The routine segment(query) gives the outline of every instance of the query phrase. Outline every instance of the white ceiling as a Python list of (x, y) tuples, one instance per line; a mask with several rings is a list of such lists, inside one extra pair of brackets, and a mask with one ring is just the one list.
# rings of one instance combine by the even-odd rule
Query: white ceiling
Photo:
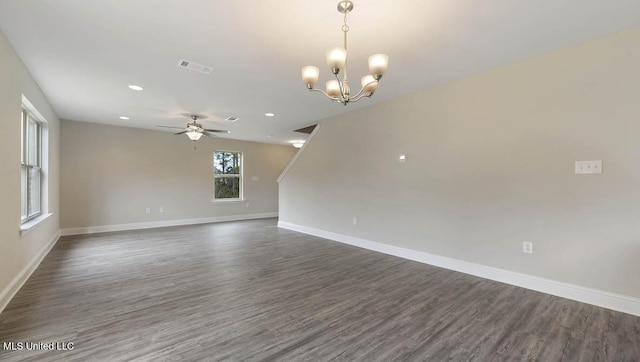
[[(60, 117), (64, 119), (154, 129), (156, 125), (182, 126), (189, 120), (184, 116), (194, 113), (206, 116), (202, 123), (208, 128), (228, 128), (232, 133), (223, 137), (277, 143), (303, 138), (292, 130), (316, 123), (325, 118), (538, 54), (632, 27), (640, 24), (640, 0), (438, 0), (408, 1), (354, 0), (355, 9), (349, 16), (349, 74), (355, 80), (366, 74), (367, 56), (377, 53), (389, 54), (389, 70), (373, 98), (344, 107), (306, 89), (301, 80), (300, 69), (306, 65), (317, 65), (321, 70), (320, 84), (329, 79), (325, 59), (325, 49), (341, 45), (341, 16), (336, 10), (337, 0), (242, 1), (220, 0), (142, 0), (126, 1), (104, 0), (0, 0), (0, 27), (47, 96)], [(180, 58), (214, 67), (210, 75), (177, 68)], [(228, 116), (240, 117), (236, 123), (226, 124), (221, 120)], [(129, 83), (145, 87), (143, 92), (128, 90)], [(264, 112), (274, 112), (276, 117), (265, 117)], [(117, 118), (123, 115), (131, 117), (128, 122)]]

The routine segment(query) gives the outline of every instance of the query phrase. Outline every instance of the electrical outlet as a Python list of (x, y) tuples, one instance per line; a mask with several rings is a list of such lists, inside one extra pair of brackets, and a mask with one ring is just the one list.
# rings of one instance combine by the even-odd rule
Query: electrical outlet
[(164, 213), (164, 207), (160, 206), (162, 207), (159, 207), (159, 213)]
[(358, 217), (353, 217), (352, 222), (354, 226), (356, 226), (358, 221), (357, 218)]
[(245, 203), (245, 208), (249, 208), (250, 207), (250, 203), (248, 202)]
[(150, 214), (151, 212), (151, 208), (147, 207), (145, 211), (147, 213), (145, 214)]
[(533, 243), (528, 241), (523, 241), (522, 245), (522, 249), (523, 253), (533, 254)]

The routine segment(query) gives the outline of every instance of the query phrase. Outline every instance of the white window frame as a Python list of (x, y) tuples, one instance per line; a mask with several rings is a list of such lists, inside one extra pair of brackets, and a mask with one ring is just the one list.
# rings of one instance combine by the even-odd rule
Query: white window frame
[[(23, 106), (21, 118), (21, 202), (21, 222), (23, 224), (36, 218), (43, 214), (43, 209), (44, 199), (42, 190), (43, 186), (43, 145), (43, 122), (28, 109)], [(31, 147), (29, 133), (29, 127), (31, 123), (35, 126), (35, 146), (34, 150), (35, 154), (34, 158), (29, 154)], [(36, 197), (39, 199), (37, 210), (33, 210), (31, 201)], [(30, 187), (34, 180), (33, 175), (34, 171), (37, 175), (37, 188)]]
[[(214, 150), (213, 155), (212, 170), (214, 175), (213, 190), (213, 195), (212, 202), (238, 202), (243, 201), (243, 180), (244, 162), (244, 158), (243, 153), (238, 151), (220, 150)], [(215, 169), (215, 158), (217, 153), (229, 153), (238, 154), (239, 156), (240, 169), (238, 174), (216, 174)], [(239, 198), (216, 198), (216, 179), (221, 178), (227, 178), (229, 177), (234, 177), (238, 178), (239, 186)]]
[[(49, 202), (48, 186), (49, 146), (49, 132), (48, 123), (46, 119), (23, 94), (22, 97), (22, 109), (20, 117), (21, 157), (21, 181), (20, 185), (21, 205), (20, 236), (24, 235), (42, 223), (53, 214), (48, 212)], [(26, 178), (23, 178), (23, 165), (29, 168), (33, 166), (39, 167), (39, 187), (36, 189), (39, 194), (39, 212), (27, 212), (22, 212), (25, 206), (29, 204), (29, 195), (27, 189), (28, 184)], [(29, 163), (28, 150), (28, 145), (25, 144), (27, 133), (27, 125), (29, 119), (37, 123), (38, 127), (37, 148), (37, 162)]]

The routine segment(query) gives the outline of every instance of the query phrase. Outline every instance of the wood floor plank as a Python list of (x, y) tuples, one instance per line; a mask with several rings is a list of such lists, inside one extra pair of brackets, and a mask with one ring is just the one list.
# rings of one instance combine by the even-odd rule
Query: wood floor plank
[(640, 361), (640, 318), (588, 305), (277, 228), (275, 219), (258, 220), (66, 237), (62, 238), (0, 316), (0, 342), (74, 342), (73, 351), (0, 351), (1, 361), (269, 361), (514, 361)]

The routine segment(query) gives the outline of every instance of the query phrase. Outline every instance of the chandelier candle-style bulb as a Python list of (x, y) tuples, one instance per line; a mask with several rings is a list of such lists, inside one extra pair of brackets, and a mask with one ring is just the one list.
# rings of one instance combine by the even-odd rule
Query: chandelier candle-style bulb
[(345, 67), (347, 54), (346, 49), (337, 47), (335, 47), (330, 49), (327, 53), (326, 60), (327, 58), (327, 63), (333, 74), (337, 74)]
[(377, 54), (370, 57), (368, 61), (370, 74), (378, 81), (386, 72), (388, 65), (388, 56), (384, 54)]
[(347, 23), (347, 16), (354, 8), (352, 0), (343, 0), (338, 3), (337, 9), (340, 14), (343, 14), (344, 22), (341, 28), (343, 35), (343, 47), (336, 47), (329, 49), (326, 55), (327, 64), (331, 72), (335, 78), (326, 82), (326, 91), (315, 87), (319, 79), (319, 69), (313, 66), (309, 66), (302, 68), (302, 75), (303, 81), (309, 90), (322, 93), (333, 101), (336, 101), (345, 105), (352, 102), (356, 102), (365, 97), (371, 97), (377, 89), (379, 81), (386, 72), (388, 67), (388, 56), (384, 54), (376, 54), (368, 58), (368, 63), (370, 74), (361, 78), (361, 90), (356, 93), (352, 93), (349, 86), (349, 82), (347, 74), (347, 35), (350, 29)]
[(317, 83), (319, 78), (319, 70), (317, 67), (313, 66), (307, 66), (302, 69), (302, 75), (303, 81), (307, 86), (309, 89), (313, 89)]

